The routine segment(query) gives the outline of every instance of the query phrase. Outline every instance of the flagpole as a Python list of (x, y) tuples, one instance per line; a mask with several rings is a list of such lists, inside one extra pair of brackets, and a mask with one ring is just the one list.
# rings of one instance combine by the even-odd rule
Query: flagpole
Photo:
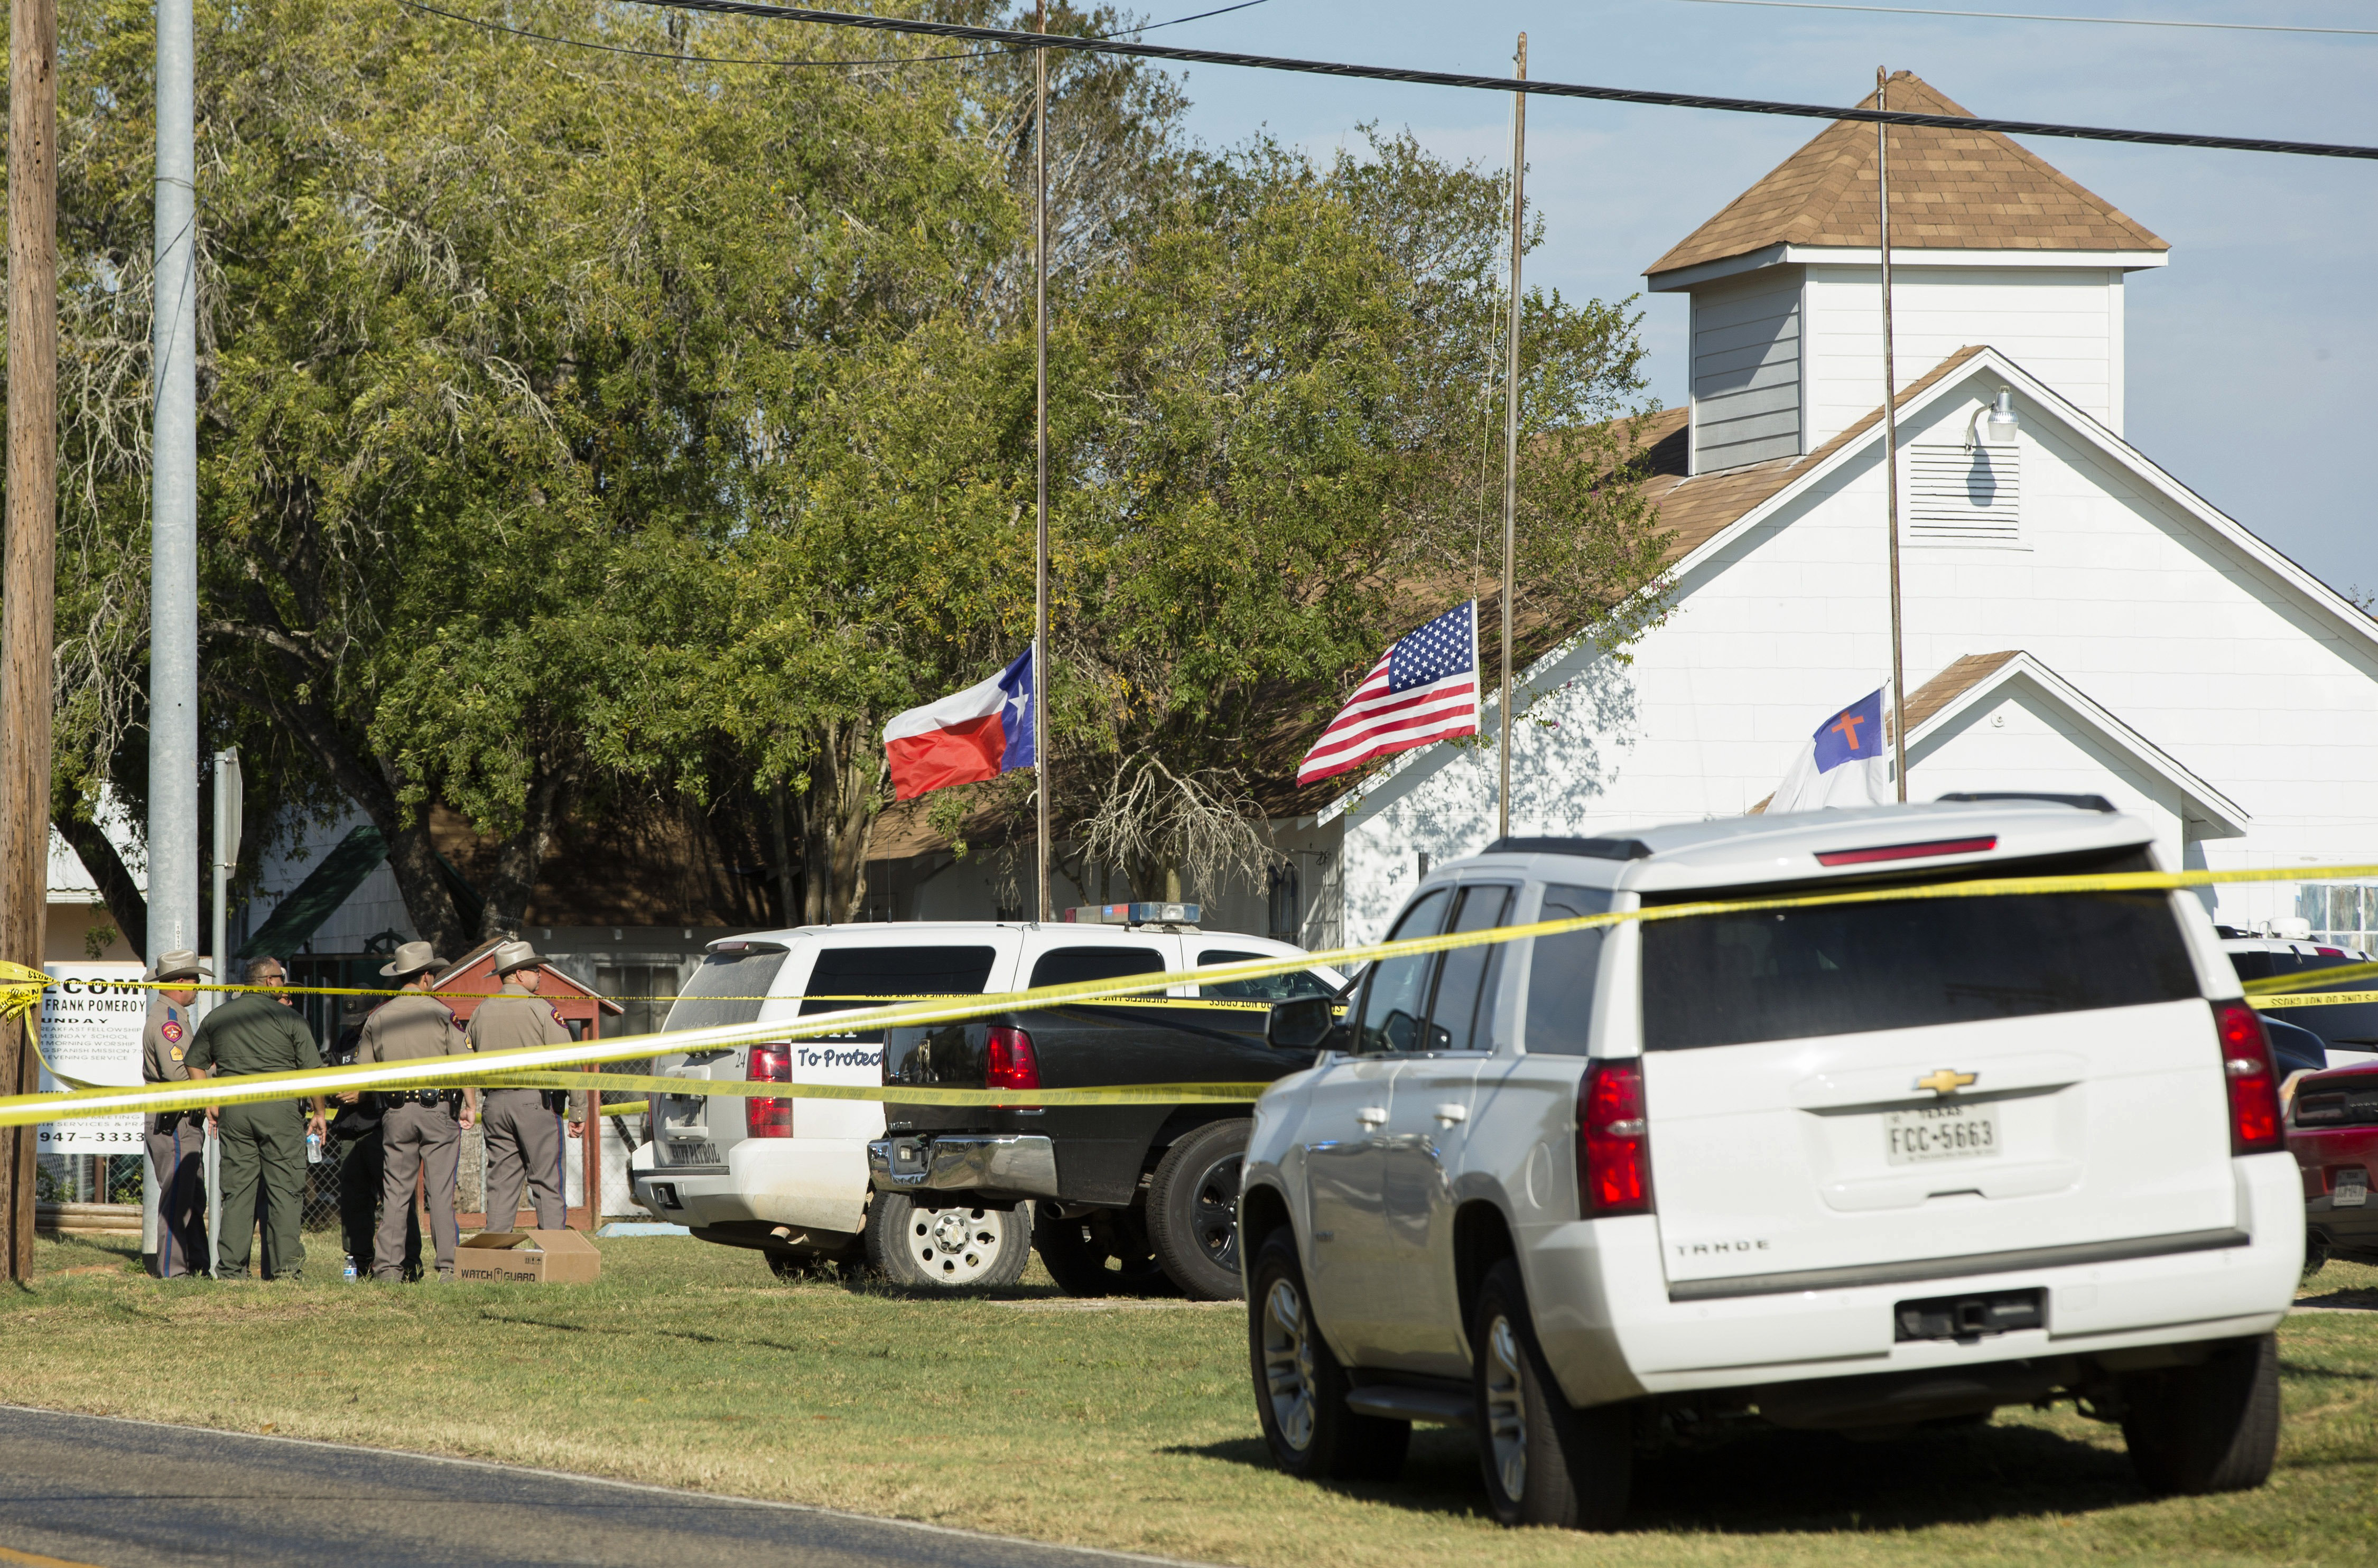
[[(1504, 489), (1501, 614), (1502, 699), (1499, 706), (1497, 837), (1508, 837), (1510, 830), (1511, 760), (1510, 750), (1513, 701), (1513, 622), (1517, 443), (1518, 437), (1521, 265), (1523, 216), (1524, 138), (1526, 94), (1515, 92), (1509, 272), (1509, 317), (1507, 336), (1506, 481)], [(1517, 80), (1526, 78), (1527, 34), (1519, 34), (1514, 66)]]
[[(1908, 799), (1904, 721), (1904, 646), (1895, 427), (1895, 374), (1892, 328), (1890, 206), (1887, 158), (1887, 126), (1880, 120), (1877, 124), (1880, 283), (1882, 316), (1883, 420), (1889, 537), (1889, 579), (1892, 652), (1892, 728), (1897, 800), (1904, 804)], [(1888, 68), (1878, 66), (1877, 110), (1886, 109)]]
[[(1051, 771), (1045, 716), (1048, 687), (1049, 580), (1047, 300), (1047, 229), (1048, 209), (1046, 146), (1047, 79), (1045, 49), (1035, 49), (1035, 152), (1036, 443), (1037, 474), (1035, 575), (1036, 581), (1032, 673), (1032, 718), (1037, 803), (1037, 920), (1053, 919), (1051, 888)], [(1035, 32), (1045, 31), (1045, 0), (1039, 0), (1035, 10)]]

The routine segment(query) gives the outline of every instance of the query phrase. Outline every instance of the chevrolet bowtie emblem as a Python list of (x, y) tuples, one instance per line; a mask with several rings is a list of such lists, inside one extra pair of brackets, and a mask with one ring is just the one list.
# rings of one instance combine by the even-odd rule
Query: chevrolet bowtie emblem
[(1943, 1068), (1916, 1081), (1913, 1086), (1917, 1089), (1931, 1091), (1944, 1097), (1960, 1088), (1976, 1083), (1978, 1074)]

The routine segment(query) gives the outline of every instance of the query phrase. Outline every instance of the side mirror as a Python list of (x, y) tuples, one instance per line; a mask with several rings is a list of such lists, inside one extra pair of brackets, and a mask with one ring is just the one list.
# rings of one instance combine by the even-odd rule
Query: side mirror
[(1268, 1011), (1265, 1033), (1267, 1044), (1277, 1049), (1307, 1051), (1322, 1048), (1328, 1041), (1336, 1026), (1331, 1001), (1326, 998), (1307, 997), (1277, 1003)]

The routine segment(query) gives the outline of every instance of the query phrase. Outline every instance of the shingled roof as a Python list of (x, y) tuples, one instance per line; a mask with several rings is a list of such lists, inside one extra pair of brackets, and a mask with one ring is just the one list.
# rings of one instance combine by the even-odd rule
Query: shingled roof
[[(1892, 249), (2165, 251), (2168, 243), (2000, 133), (1922, 126), (1892, 126), (1888, 134), (1892, 179)], [(1867, 123), (1838, 120), (1645, 269), (1647, 278), (1754, 252), (1774, 245), (1873, 249), (1880, 245), (1874, 131)], [(1909, 72), (1890, 78), (1888, 105), (1891, 110), (1965, 116), (1971, 114)], [(1875, 106), (1871, 93), (1859, 107)]]

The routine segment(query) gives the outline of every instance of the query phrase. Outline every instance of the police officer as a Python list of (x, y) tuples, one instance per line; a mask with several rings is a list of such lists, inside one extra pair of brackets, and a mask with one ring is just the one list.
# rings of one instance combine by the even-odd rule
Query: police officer
[[(152, 1271), (157, 1277), (167, 1278), (206, 1274), (209, 1264), (204, 1184), (204, 1110), (157, 1113), (146, 1118), (145, 1137), (150, 1170), (159, 1185), (159, 1236)], [(193, 951), (182, 950), (163, 953), (146, 978), (163, 983), (153, 994), (142, 1049), (143, 1080), (149, 1083), (185, 1082), (191, 1077), (185, 1060), (196, 1025), (190, 1011), (198, 994), (192, 986), (174, 987), (170, 982), (212, 978)]]
[[(373, 1267), (378, 1215), (384, 1178), (381, 1100), (377, 1093), (350, 1090), (335, 1096), (338, 1105), (329, 1136), (339, 1147), (340, 1205), (343, 1248), (353, 1278), (369, 1277)], [(417, 1212), (408, 1201), (402, 1275), (408, 1280), (420, 1276), (420, 1230)], [(363, 1018), (356, 1015), (342, 1032), (332, 1050), (333, 1066), (351, 1066), (356, 1059)]]
[[(454, 1204), (462, 1131), (472, 1125), (477, 1112), (475, 1090), (462, 1090), (462, 1109), (458, 1120), (450, 1090), (381, 1091), (384, 1173), (372, 1271), (375, 1280), (395, 1283), (401, 1276), (402, 1250), (417, 1174), (428, 1206), (437, 1270), (442, 1280), (453, 1279), (459, 1227)], [(366, 1018), (358, 1040), (357, 1061), (385, 1065), (466, 1053), (470, 1048), (459, 1018), (428, 990), (443, 962), (426, 940), (402, 944), (380, 975), (399, 981), (403, 989)]]
[[(567, 1222), (562, 1170), (563, 1113), (571, 1101), (567, 1092), (490, 1088), (482, 1095), (486, 1154), (486, 1223), (489, 1229), (510, 1229), (517, 1217), (523, 1179), (532, 1192), (538, 1228), (561, 1229)], [(568, 1044), (573, 1038), (556, 1009), (538, 999), (543, 961), (525, 941), (501, 943), (493, 952), (495, 969), (502, 983), (499, 994), (480, 1003), (466, 1031), (471, 1047), (479, 1053)], [(580, 1131), (574, 1124), (567, 1130), (573, 1138)]]
[[(323, 1131), (325, 1106), (319, 1095), (311, 1097), (311, 1115), (302, 1117), (295, 1102), (284, 1100), (209, 1107), (208, 1117), (221, 1142), (219, 1163), (225, 1234), (216, 1238), (215, 1277), (243, 1277), (247, 1274), (251, 1233), (248, 1216), (257, 1214), (259, 1184), (265, 1195), (262, 1272), (267, 1278), (297, 1278), (303, 1266), (302, 1199), (306, 1163), (305, 1135)], [(192, 1078), (204, 1080), (322, 1068), (323, 1063), (312, 1035), (298, 1013), (271, 993), (286, 984), (285, 969), (277, 959), (250, 961), (244, 983), (265, 989), (241, 994), (213, 1009), (199, 1026), (183, 1061)]]

